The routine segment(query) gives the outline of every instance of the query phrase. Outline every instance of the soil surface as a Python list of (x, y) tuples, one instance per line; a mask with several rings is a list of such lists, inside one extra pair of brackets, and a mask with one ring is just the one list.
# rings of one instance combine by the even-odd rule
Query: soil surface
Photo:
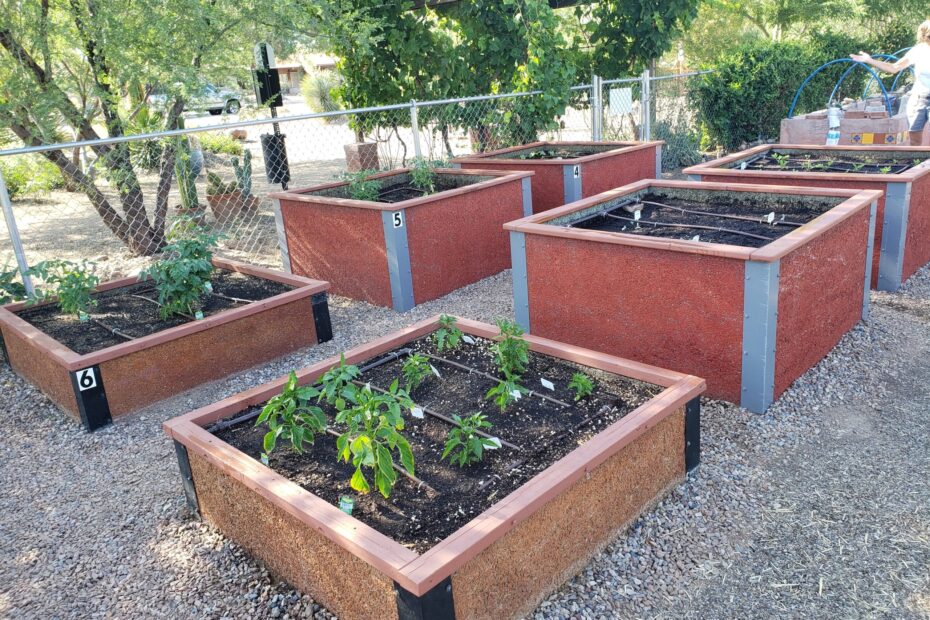
[[(95, 294), (96, 305), (85, 322), (59, 311), (57, 305), (51, 304), (26, 309), (18, 313), (20, 317), (78, 354), (87, 354), (189, 322), (191, 318), (173, 317), (163, 321), (159, 316), (157, 301), (157, 293), (152, 282), (142, 282)], [(233, 308), (245, 305), (246, 301), (238, 301), (217, 296), (221, 295), (239, 300), (259, 301), (293, 289), (288, 285), (249, 275), (217, 269), (212, 278), (213, 294), (203, 294), (201, 309), (205, 317)], [(124, 335), (119, 337), (114, 331)]]
[[(451, 424), (426, 414), (421, 420), (408, 415), (404, 432), (415, 454), (415, 475), (435, 491), (420, 487), (408, 478), (400, 477), (388, 501), (375, 491), (361, 496), (348, 486), (354, 467), (337, 461), (334, 436), (322, 435), (303, 455), (293, 452), (288, 444), (280, 444), (268, 462), (274, 470), (336, 506), (342, 494), (355, 497), (354, 516), (393, 539), (422, 554), (541, 471), (661, 391), (661, 387), (578, 366), (548, 356), (533, 354), (522, 385), (567, 403), (567, 407), (542, 398), (535, 393), (528, 394), (502, 413), (494, 403), (483, 398), (494, 383), (490, 378), (464, 370), (440, 360), (430, 359), (439, 376), (430, 376), (410, 394), (419, 407), (450, 417), (453, 413), (462, 417), (480, 410), (494, 426), (486, 432), (506, 442), (500, 449), (488, 451), (481, 462), (462, 468), (440, 459)], [(441, 357), (492, 375), (498, 374), (488, 340), (475, 338), (475, 344), (463, 343), (455, 350), (442, 353)], [(215, 432), (218, 437), (258, 460), (266, 427), (256, 427), (251, 419)], [(363, 373), (361, 380), (385, 390), (396, 377), (402, 379), (403, 356)], [(576, 404), (573, 391), (567, 387), (573, 374), (582, 371), (595, 381), (595, 392)], [(424, 338), (409, 344), (411, 350), (439, 355), (430, 339)], [(543, 377), (556, 385), (553, 391), (541, 386)]]
[(442, 175), (434, 175), (433, 186), (433, 191), (425, 190), (415, 186), (411, 183), (395, 183), (386, 185), (379, 190), (379, 196), (376, 202), (385, 203), (394, 203), (435, 194), (480, 182), (485, 179), (476, 179), (471, 183), (467, 182), (463, 183), (461, 177), (451, 179)]
[(560, 148), (542, 148), (530, 151), (519, 151), (515, 153), (504, 154), (496, 157), (502, 158), (526, 160), (573, 159), (606, 152), (602, 149), (591, 148), (587, 149), (583, 148), (570, 149)]
[(926, 157), (894, 157), (865, 155), (859, 156), (843, 154), (827, 155), (816, 153), (776, 153), (769, 153), (747, 162), (737, 162), (730, 167), (749, 170), (761, 170), (795, 172), (817, 172), (871, 174), (898, 174), (906, 171), (925, 161)]
[[(573, 227), (578, 228), (684, 240), (694, 240), (756, 248), (761, 247), (795, 230), (799, 224), (806, 224), (831, 208), (833, 204), (824, 204), (821, 210), (807, 201), (780, 207), (771, 224), (767, 222), (772, 212), (769, 205), (744, 199), (728, 199), (723, 195), (715, 193), (706, 202), (688, 201), (669, 196), (647, 194), (639, 201), (633, 200), (612, 210), (575, 223)], [(640, 211), (640, 219), (636, 221), (634, 212), (637, 207)]]

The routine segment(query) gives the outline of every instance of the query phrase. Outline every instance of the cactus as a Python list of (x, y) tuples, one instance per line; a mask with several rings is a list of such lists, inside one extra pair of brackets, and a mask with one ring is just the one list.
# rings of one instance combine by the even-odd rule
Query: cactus
[(180, 201), (183, 209), (192, 211), (198, 208), (199, 205), (196, 186), (196, 178), (191, 161), (191, 154), (189, 144), (186, 137), (180, 137), (177, 142), (176, 155), (174, 169), (178, 184)]
[(239, 188), (244, 196), (247, 197), (251, 195), (252, 185), (252, 175), (251, 152), (245, 149), (241, 166), (237, 157), (233, 157), (231, 161), (235, 174)]

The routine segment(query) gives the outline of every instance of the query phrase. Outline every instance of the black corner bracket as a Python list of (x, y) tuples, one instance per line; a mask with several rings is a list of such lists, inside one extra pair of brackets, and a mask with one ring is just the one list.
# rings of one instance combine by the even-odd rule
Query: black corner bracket
[(99, 366), (94, 366), (69, 372), (71, 381), (82, 423), (87, 431), (93, 431), (110, 424), (112, 420), (104, 387), (103, 378)]
[(686, 403), (685, 412), (685, 463), (686, 471), (689, 472), (699, 465), (700, 461), (700, 424), (701, 410), (700, 397), (696, 397)]
[(175, 440), (174, 445), (181, 475), (184, 492), (189, 509), (193, 513), (195, 517), (200, 518), (199, 503), (190, 466), (189, 458), (187, 448), (182, 444)]
[(327, 292), (320, 292), (311, 296), (312, 307), (318, 343), (322, 343), (330, 341), (333, 336), (328, 304)]
[(11, 364), (8, 351), (6, 347), (2, 331), (0, 328), (0, 354), (2, 354), (2, 358), (5, 363), (12, 368), (12, 364)]
[(455, 614), (453, 598), (451, 577), (447, 577), (422, 596), (415, 596), (395, 582), (395, 588), (398, 616), (399, 620), (455, 620)]

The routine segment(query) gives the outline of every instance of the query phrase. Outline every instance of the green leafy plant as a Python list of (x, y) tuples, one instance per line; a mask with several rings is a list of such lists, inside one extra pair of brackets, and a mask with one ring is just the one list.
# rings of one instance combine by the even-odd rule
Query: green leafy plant
[(237, 156), (242, 156), (245, 150), (242, 144), (230, 135), (221, 133), (202, 133), (198, 136), (201, 147), (204, 152)]
[(80, 316), (88, 312), (96, 303), (92, 295), (94, 289), (99, 283), (99, 278), (92, 273), (93, 264), (86, 261), (79, 263), (63, 260), (54, 259), (38, 263), (29, 269), (29, 273), (42, 279), (43, 285), (30, 299), (30, 304), (55, 298), (60, 310), (65, 313)]
[(442, 314), (439, 319), (440, 327), (432, 335), (432, 339), (438, 351), (453, 350), (457, 348), (462, 339), (463, 334), (456, 326), (456, 321), (455, 317)]
[(281, 437), (289, 441), (293, 450), (298, 453), (303, 453), (305, 443), (313, 444), (315, 436), (326, 431), (327, 419), (321, 408), (311, 404), (311, 400), (319, 398), (320, 392), (315, 386), (299, 386), (297, 374), (292, 370), (282, 392), (268, 401), (257, 419), (256, 426), (264, 424), (269, 428), (263, 439), (263, 458), (272, 453)]
[(789, 159), (790, 158), (788, 154), (772, 153), (771, 157), (775, 160), (780, 169), (785, 169), (788, 167)]
[(884, 166), (879, 169), (880, 174), (886, 174), (890, 173), (892, 167), (888, 166)]
[(500, 318), (496, 323), (500, 331), (499, 335), (495, 337), (495, 343), (492, 348), (498, 366), (504, 376), (508, 378), (515, 377), (522, 375), (529, 360), (529, 345), (522, 337), (524, 333), (523, 329), (515, 322)]
[(377, 171), (372, 170), (363, 170), (352, 173), (345, 173), (344, 178), (348, 181), (347, 190), (350, 197), (355, 200), (372, 201), (377, 201), (381, 187), (381, 180), (368, 178)]
[(148, 269), (140, 273), (139, 281), (153, 280), (158, 293), (159, 313), (163, 320), (175, 315), (193, 315), (200, 304), (201, 296), (209, 283), (214, 270), (211, 254), (219, 237), (201, 228), (182, 228), (172, 230), (172, 243), (164, 247), (164, 256)]
[(26, 299), (27, 295), (26, 289), (22, 282), (18, 281), (19, 275), (19, 271), (15, 267), (11, 269), (8, 262), (0, 273), (0, 305), (4, 305), (9, 303)]
[(436, 177), (435, 168), (432, 162), (421, 158), (417, 158), (412, 161), (409, 173), (412, 185), (417, 188), (428, 194), (436, 192)]
[(402, 372), (405, 379), (405, 388), (409, 393), (414, 390), (427, 378), (432, 374), (432, 370), (426, 357), (417, 353), (409, 354), (402, 367)]
[(576, 402), (589, 395), (594, 391), (594, 381), (585, 374), (576, 372), (572, 376), (568, 386), (571, 389), (576, 393), (574, 399)]
[(343, 354), (340, 359), (340, 363), (329, 370), (320, 378), (320, 391), (319, 400), (324, 400), (338, 409), (341, 410), (345, 408), (346, 404), (344, 392), (361, 374), (360, 369), (354, 365), (347, 365), (345, 361), (345, 357)]
[(449, 430), (441, 459), (449, 458), (450, 462), (462, 467), (481, 461), (486, 448), (495, 448), (500, 447), (500, 442), (494, 439), (482, 437), (477, 432), (483, 429), (486, 431), (492, 428), (492, 424), (487, 420), (486, 416), (480, 413), (475, 413), (464, 418), (454, 414), (451, 416), (457, 425)]
[(865, 165), (864, 163), (860, 162), (853, 164), (852, 169), (853, 172), (857, 172), (861, 170)]
[(366, 468), (373, 473), (375, 485), (384, 498), (389, 497), (398, 477), (394, 464), (393, 452), (399, 457), (402, 467), (409, 475), (414, 476), (414, 457), (408, 441), (398, 432), (404, 428), (403, 411), (411, 408), (413, 404), (406, 392), (399, 387), (399, 382), (395, 379), (386, 393), (376, 393), (367, 385), (359, 388), (352, 383), (343, 390), (347, 407), (337, 412), (336, 422), (345, 425), (347, 430), (336, 440), (337, 457), (356, 466), (349, 486), (361, 493), (368, 493), (371, 487), (365, 473)]
[(499, 408), (503, 413), (509, 406), (517, 401), (521, 396), (530, 392), (518, 382), (519, 377), (506, 377), (500, 381), (486, 393), (485, 398), (494, 402)]

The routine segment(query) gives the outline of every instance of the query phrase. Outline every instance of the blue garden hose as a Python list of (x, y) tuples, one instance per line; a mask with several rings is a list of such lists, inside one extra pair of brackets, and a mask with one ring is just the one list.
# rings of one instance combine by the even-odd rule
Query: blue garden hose
[[(848, 76), (850, 74), (858, 67), (854, 64), (845, 70), (838, 80), (833, 90), (830, 95), (828, 102), (828, 108), (831, 103), (832, 104), (842, 84)], [(885, 60), (896, 61), (897, 57), (893, 55), (883, 54), (876, 54), (874, 57), (880, 58)], [(869, 86), (872, 80), (870, 79)]]
[[(903, 72), (899, 72), (894, 79), (891, 86), (891, 92), (896, 92), (899, 79), (906, 74)], [(901, 57), (901, 54), (909, 51), (912, 47), (907, 47), (896, 51), (887, 56), (890, 56), (897, 60)], [(866, 97), (868, 91), (875, 79), (871, 77), (867, 83), (863, 92), (862, 99)], [(914, 73), (914, 67), (912, 66), (908, 68)]]
[(788, 118), (792, 118), (801, 94), (803, 90), (812, 79), (823, 70), (830, 66), (841, 63), (849, 63), (855, 66), (861, 66), (868, 71), (879, 85), (885, 100), (885, 106), (889, 116), (892, 116), (892, 110), (889, 96), (885, 87), (874, 70), (863, 63), (855, 61), (850, 58), (843, 58), (826, 62), (809, 75), (802, 83), (793, 100), (788, 113)]

